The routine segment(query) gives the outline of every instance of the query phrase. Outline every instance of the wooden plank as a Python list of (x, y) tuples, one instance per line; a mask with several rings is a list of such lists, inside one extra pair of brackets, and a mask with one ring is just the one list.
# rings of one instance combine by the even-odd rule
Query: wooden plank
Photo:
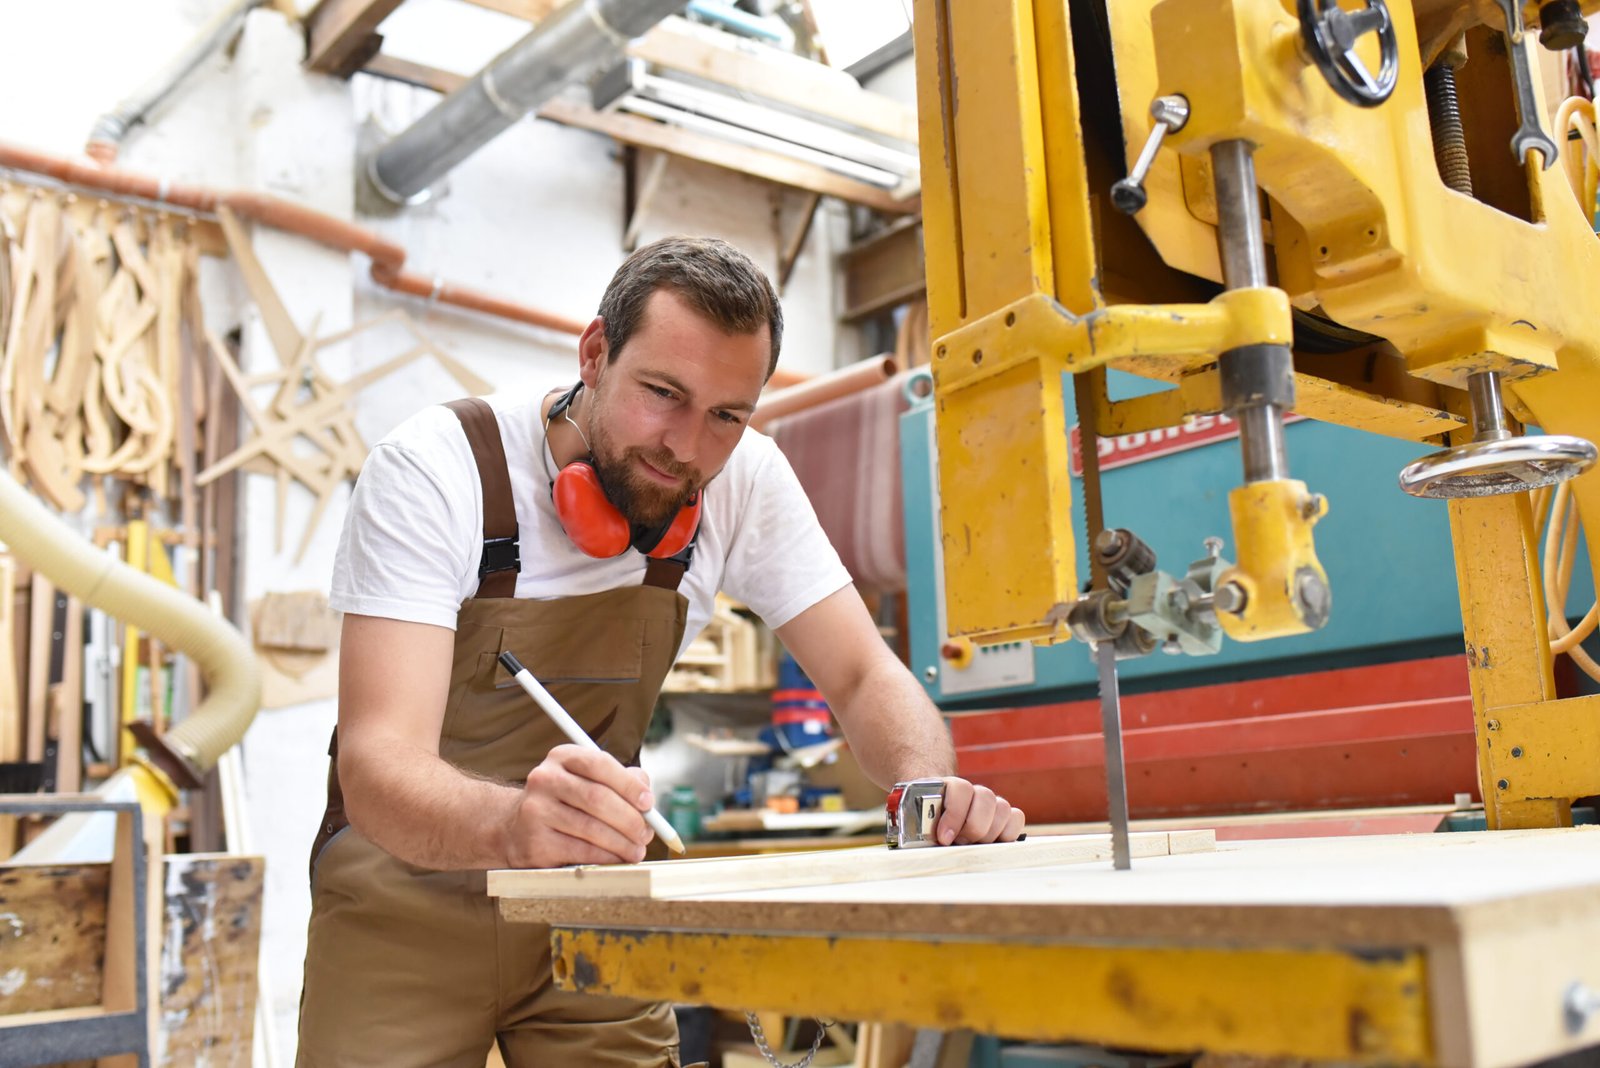
[(1341, 944), (1449, 944), (1460, 935), (1462, 910), (1498, 900), (1519, 902), (1535, 918), (1546, 900), (1588, 893), (1591, 906), (1600, 907), (1600, 827), (1540, 831), (1443, 833), (1222, 843), (1212, 852), (1136, 860), (1131, 877), (1096, 864), (811, 886), (705, 894), (667, 899), (600, 897), (501, 898), (500, 909), (509, 920), (565, 924), (636, 925), (714, 930), (1003, 938), (1130, 939), (1145, 943), (1233, 940), (1242, 945), (1331, 941)]
[[(664, 151), (759, 178), (852, 202), (889, 214), (902, 215), (919, 211), (920, 198), (896, 199), (891, 192), (773, 152), (739, 146), (717, 138), (632, 115), (613, 112), (601, 113), (579, 102), (558, 97), (538, 112), (540, 118), (605, 134), (627, 144)], [(448, 93), (466, 80), (462, 75), (379, 54), (363, 68), (369, 73)]]
[[(1085, 863), (1110, 858), (1110, 836), (1093, 835), (1030, 839), (1013, 843), (895, 850), (882, 846), (814, 853), (795, 853), (749, 858), (715, 858), (610, 866), (586, 866), (548, 870), (501, 870), (488, 873), (488, 893), (501, 898), (559, 897), (563, 896), (652, 898), (808, 886), (834, 886), (849, 882), (910, 879), (988, 871), (1014, 872), (1020, 869)], [(1165, 856), (1170, 848), (1167, 832), (1133, 834), (1130, 839), (1134, 857)]]
[(250, 238), (235, 215), (226, 206), (218, 208), (218, 218), (226, 236), (232, 256), (260, 313), (281, 367), (292, 362), (303, 344), (302, 338), (281, 298), (255, 253)]
[(18, 1013), (98, 1006), (101, 998), (102, 958), (106, 949), (106, 898), (110, 875), (106, 864), (16, 866), (0, 868), (0, 971), (8, 977), (0, 989), (0, 1018)]
[(499, 12), (532, 23), (538, 22), (548, 16), (554, 10), (569, 0), (464, 0), (478, 7)]
[(346, 76), (366, 56), (371, 55), (381, 41), (373, 42), (376, 31), (385, 18), (400, 6), (403, 0), (321, 0), (306, 18), (307, 53), (305, 64), (310, 70)]
[(116, 815), (115, 845), (105, 903), (105, 932), (100, 1002), (107, 1011), (130, 1011), (138, 1008), (138, 990), (135, 982), (137, 953), (137, 925), (142, 918), (135, 913), (136, 883), (133, 858), (144, 832), (137, 813), (121, 812)]
[(16, 593), (15, 562), (9, 554), (0, 554), (0, 764), (14, 762), (21, 758), (22, 750), (22, 703), (18, 685), (17, 661), (16, 657), (18, 636), (15, 631)]
[(908, 218), (897, 222), (881, 232), (847, 249), (843, 254), (845, 305), (842, 318), (855, 321), (925, 295), (926, 285), (920, 220)]
[(729, 34), (705, 30), (681, 18), (669, 17), (628, 48), (628, 55), (663, 68), (687, 73), (750, 95), (765, 98), (806, 112), (854, 126), (915, 146), (918, 142), (917, 110), (895, 99), (862, 88), (850, 75), (819, 63), (773, 49), (755, 49), (735, 43)]
[(838, 175), (818, 166), (764, 150), (736, 145), (718, 138), (621, 112), (598, 112), (585, 104), (559, 97), (540, 110), (539, 117), (606, 134), (627, 144), (658, 149), (784, 185), (828, 195), (893, 215), (911, 214), (919, 209), (919, 198), (898, 199), (891, 191)]
[(58, 744), (56, 778), (56, 791), (76, 794), (82, 787), (82, 742), (84, 682), (84, 606), (75, 598), (68, 598), (63, 675), (57, 695), (58, 720), (57, 725)]
[(24, 759), (35, 764), (43, 759), (46, 734), (49, 665), (53, 642), (54, 587), (42, 573), (35, 572), (32, 577), (30, 601), (29, 652), (26, 684), (27, 688), (26, 723)]
[(164, 1055), (154, 1061), (155, 1067), (202, 1064), (246, 1068), (251, 1064), (265, 864), (263, 858), (215, 854), (191, 854), (166, 857), (166, 917), (160, 968), (160, 1015), (163, 1021)]
[(712, 833), (747, 833), (755, 831), (829, 831), (841, 835), (857, 834), (869, 830), (876, 831), (880, 839), (885, 819), (883, 808), (836, 812), (809, 811), (784, 813), (763, 809), (728, 809), (707, 818), (703, 823), (703, 830)]

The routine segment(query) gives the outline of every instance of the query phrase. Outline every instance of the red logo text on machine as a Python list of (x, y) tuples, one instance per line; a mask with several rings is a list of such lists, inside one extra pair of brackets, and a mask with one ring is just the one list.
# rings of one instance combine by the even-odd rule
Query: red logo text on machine
[[(1238, 437), (1238, 424), (1225, 414), (1189, 416), (1181, 425), (1110, 437), (1101, 437), (1098, 441), (1099, 466), (1102, 472), (1146, 460)], [(1070, 472), (1073, 477), (1083, 476), (1080, 426), (1074, 423), (1070, 432)], [(1285, 424), (1301, 420), (1302, 416), (1287, 413), (1284, 418)]]

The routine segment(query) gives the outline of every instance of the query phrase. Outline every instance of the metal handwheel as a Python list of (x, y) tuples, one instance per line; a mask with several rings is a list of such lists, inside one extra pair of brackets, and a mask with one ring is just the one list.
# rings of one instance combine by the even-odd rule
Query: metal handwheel
[(1398, 479), (1403, 491), (1417, 497), (1452, 499), (1524, 492), (1573, 478), (1596, 463), (1597, 446), (1581, 438), (1567, 435), (1512, 436), (1506, 424), (1498, 374), (1486, 371), (1468, 378), (1474, 433), (1473, 441), (1431, 454), (1404, 467)]
[(1405, 467), (1400, 476), (1400, 487), (1412, 496), (1448, 499), (1521, 492), (1553, 484), (1580, 474), (1596, 461), (1596, 446), (1573, 436), (1553, 435), (1468, 443), (1432, 454)]
[[(1396, 29), (1384, 0), (1366, 0), (1366, 8), (1349, 13), (1339, 6), (1338, 0), (1297, 0), (1303, 40), (1308, 51), (1326, 80), (1340, 97), (1357, 106), (1376, 107), (1388, 99), (1397, 84), (1399, 50)], [(1356, 53), (1356, 43), (1368, 33), (1377, 33), (1380, 47), (1380, 68), (1375, 78)]]

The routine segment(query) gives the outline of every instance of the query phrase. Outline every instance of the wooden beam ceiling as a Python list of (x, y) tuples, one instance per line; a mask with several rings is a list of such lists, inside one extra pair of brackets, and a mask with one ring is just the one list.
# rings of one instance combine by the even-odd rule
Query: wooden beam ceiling
[[(582, 103), (558, 97), (538, 112), (538, 117), (606, 134), (626, 144), (668, 152), (784, 185), (849, 201), (890, 214), (907, 214), (919, 210), (918, 198), (898, 199), (889, 191), (774, 152), (739, 145), (711, 136), (621, 112), (600, 112)], [(448, 93), (468, 80), (463, 75), (379, 54), (364, 67), (368, 73)]]
[(346, 77), (376, 54), (383, 39), (375, 32), (385, 18), (400, 6), (403, 0), (321, 0), (306, 18), (308, 48), (305, 65), (312, 70)]

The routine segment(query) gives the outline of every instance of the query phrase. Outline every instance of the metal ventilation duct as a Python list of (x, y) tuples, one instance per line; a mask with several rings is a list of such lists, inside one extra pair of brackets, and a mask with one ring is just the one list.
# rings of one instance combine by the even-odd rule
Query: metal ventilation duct
[(465, 84), (439, 102), (430, 112), (368, 156), (365, 170), (374, 187), (387, 199), (400, 204), (418, 202), (436, 180), (530, 112), (543, 105), (568, 85), (584, 82), (619, 62), (629, 41), (645, 33), (665, 17), (682, 11), (687, 0), (577, 0), (558, 9)]

